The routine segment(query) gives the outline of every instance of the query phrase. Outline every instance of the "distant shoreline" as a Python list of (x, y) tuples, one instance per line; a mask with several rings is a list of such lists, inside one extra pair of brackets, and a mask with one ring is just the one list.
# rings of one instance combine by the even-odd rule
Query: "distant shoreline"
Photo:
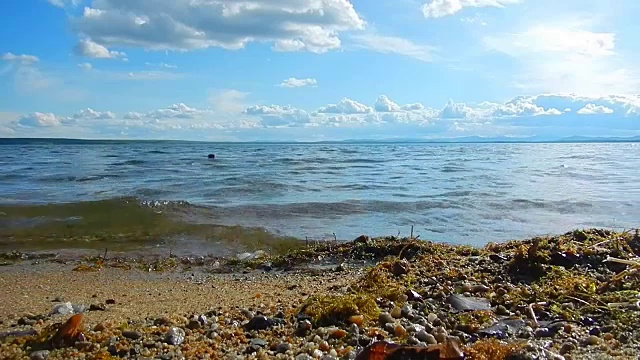
[(0, 137), (0, 145), (12, 145), (46, 143), (75, 145), (94, 144), (135, 143), (192, 143), (215, 144), (272, 144), (276, 145), (283, 144), (297, 144), (301, 145), (326, 144), (344, 145), (353, 144), (355, 145), (360, 144), (535, 144), (578, 143), (636, 143), (640, 142), (640, 136), (632, 137), (591, 138), (585, 137), (574, 137), (555, 139), (523, 139), (519, 140), (500, 138), (481, 138), (477, 137), (463, 138), (423, 139), (374, 139), (352, 140), (308, 141), (216, 141), (194, 140), (160, 139), (93, 139), (59, 138), (4, 138)]

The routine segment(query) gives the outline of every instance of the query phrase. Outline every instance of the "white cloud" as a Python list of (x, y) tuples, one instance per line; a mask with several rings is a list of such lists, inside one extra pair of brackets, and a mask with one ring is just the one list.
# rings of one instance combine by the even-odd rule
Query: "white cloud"
[(31, 64), (35, 63), (39, 61), (39, 58), (35, 56), (31, 55), (24, 54), (20, 55), (16, 55), (10, 52), (6, 52), (8, 53), (3, 54), (0, 58), (1, 59), (8, 62), (16, 62), (25, 65)]
[(384, 36), (372, 34), (367, 34), (365, 35), (356, 35), (352, 37), (358, 47), (359, 47), (385, 54), (395, 54), (410, 57), (427, 62), (432, 60), (436, 48), (429, 46), (416, 44), (409, 40), (400, 37)]
[(226, 89), (213, 92), (209, 95), (209, 101), (213, 106), (216, 111), (220, 111), (228, 113), (239, 113), (247, 108), (246, 99), (249, 93), (240, 91), (235, 89)]
[(551, 115), (559, 115), (563, 113), (555, 108), (544, 109), (544, 108), (535, 104), (536, 97), (526, 97), (522, 96), (500, 105), (497, 105), (491, 113), (491, 115), (498, 117), (503, 116), (528, 116)]
[(126, 54), (122, 52), (115, 51), (111, 51), (104, 46), (97, 43), (89, 39), (81, 39), (74, 49), (76, 54), (82, 56), (94, 58), (113, 59), (126, 59)]
[(154, 63), (146, 62), (145, 64), (146, 66), (163, 68), (168, 69), (177, 69), (177, 66), (175, 65), (164, 63)]
[(239, 49), (251, 42), (272, 42), (276, 51), (307, 51), (322, 53), (339, 47), (341, 43), (339, 36), (340, 32), (365, 28), (365, 23), (348, 0), (280, 0), (276, 1), (234, 0), (217, 0), (205, 1), (183, 0), (163, 1), (131, 0), (102, 0), (93, 2), (91, 7), (87, 7), (82, 15), (71, 19), (72, 29), (104, 46), (126, 46), (143, 48), (149, 50), (189, 50), (216, 47), (228, 49)]
[(423, 105), (419, 103), (407, 104), (401, 106), (391, 100), (385, 95), (380, 95), (377, 99), (375, 103), (374, 108), (376, 112), (393, 112), (416, 111), (420, 111), (425, 109)]
[(290, 88), (294, 88), (317, 85), (317, 80), (312, 78), (308, 78), (300, 79), (294, 77), (283, 80), (278, 86), (283, 87)]
[(602, 105), (596, 105), (592, 103), (589, 103), (582, 108), (577, 111), (577, 114), (585, 115), (606, 114), (611, 114), (615, 111), (614, 110)]
[(173, 72), (161, 71), (139, 71), (137, 72), (129, 72), (125, 74), (118, 74), (118, 77), (125, 80), (131, 80), (135, 81), (140, 80), (144, 81), (157, 80), (173, 80), (182, 77), (182, 75), (178, 73)]
[(441, 112), (440, 115), (441, 118), (450, 119), (458, 119), (470, 117), (475, 117), (476, 114), (473, 109), (469, 107), (463, 103), (456, 103), (452, 100), (449, 100)]
[(75, 6), (79, 5), (81, 2), (81, 0), (47, 0), (49, 4), (61, 8), (65, 7), (68, 4)]
[(19, 125), (30, 127), (48, 127), (57, 126), (61, 124), (61, 120), (52, 113), (44, 113), (36, 112), (30, 115), (26, 115), (17, 120)]
[(530, 53), (547, 53), (570, 54), (593, 57), (613, 55), (615, 46), (615, 33), (599, 33), (578, 29), (552, 27), (545, 25), (539, 25), (521, 33), (509, 34), (505, 34), (498, 36), (488, 36), (483, 39), (484, 43), (488, 48), (500, 51), (513, 56), (521, 56)]
[(95, 119), (101, 120), (110, 119), (115, 119), (116, 115), (112, 112), (108, 111), (104, 112), (99, 112), (89, 108), (82, 110), (77, 113), (73, 115), (73, 119), (86, 119), (84, 120)]
[(514, 76), (514, 86), (524, 92), (535, 92), (568, 93), (577, 92), (590, 95), (601, 95), (604, 89), (611, 93), (637, 93), (640, 89), (640, 76), (631, 64), (624, 63), (621, 57), (617, 56), (615, 49), (616, 41), (616, 34), (612, 32), (595, 32), (585, 28), (584, 22), (568, 20), (560, 24), (539, 24), (519, 32), (487, 36), (483, 37), (483, 44), (488, 50), (501, 52), (517, 60), (521, 70)]
[(347, 98), (343, 98), (338, 104), (331, 104), (321, 108), (316, 112), (321, 113), (346, 114), (358, 114), (369, 113), (374, 112), (372, 108), (368, 106)]
[(144, 113), (134, 112), (127, 112), (123, 117), (124, 119), (133, 120), (139, 120), (144, 118), (145, 116), (145, 114)]
[(466, 7), (480, 8), (481, 7), (494, 7), (501, 8), (507, 5), (517, 4), (521, 2), (521, 0), (431, 0), (430, 2), (423, 4), (422, 9), (423, 15), (427, 18), (437, 18), (452, 15), (462, 10)]
[(310, 116), (306, 111), (289, 106), (269, 105), (267, 106), (255, 105), (247, 108), (244, 112), (244, 114), (252, 116), (257, 116), (261, 117), (263, 125), (269, 127), (286, 126), (290, 126), (308, 123), (310, 120)]
[(205, 110), (199, 110), (188, 106), (183, 103), (180, 103), (171, 105), (167, 108), (155, 110), (150, 112), (145, 115), (149, 118), (160, 119), (175, 118), (188, 119), (192, 119), (208, 113), (211, 111)]
[(91, 63), (84, 62), (86, 63), (81, 63), (77, 65), (80, 68), (87, 71), (92, 70), (93, 67)]

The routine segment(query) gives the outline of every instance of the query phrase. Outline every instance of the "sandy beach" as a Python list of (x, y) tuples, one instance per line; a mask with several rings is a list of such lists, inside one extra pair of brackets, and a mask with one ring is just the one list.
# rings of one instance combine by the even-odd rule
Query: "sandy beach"
[[(173, 258), (141, 260), (89, 257), (36, 259), (27, 254), (7, 256), (0, 270), (0, 359), (247, 359), (375, 359), (369, 355), (371, 344), (384, 344), (386, 359), (395, 359), (402, 350), (408, 359), (490, 359), (636, 359), (639, 353), (640, 334), (635, 327), (640, 316), (636, 254), (640, 241), (637, 233), (592, 229), (550, 237), (488, 245), (482, 248), (441, 244), (411, 239), (362, 237), (344, 244), (319, 244), (282, 255), (220, 260)], [(72, 314), (83, 319), (66, 340), (55, 345)]]

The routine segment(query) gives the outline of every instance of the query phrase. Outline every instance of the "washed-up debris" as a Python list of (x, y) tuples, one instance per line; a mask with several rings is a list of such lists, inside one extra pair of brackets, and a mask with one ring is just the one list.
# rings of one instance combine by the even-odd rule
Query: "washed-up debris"
[(384, 341), (376, 342), (364, 348), (357, 356), (355, 360), (463, 360), (465, 357), (459, 343), (453, 339), (448, 339), (442, 344), (438, 344), (425, 347), (421, 347), (401, 345)]
[(68, 319), (59, 329), (50, 340), (51, 345), (55, 348), (58, 348), (66, 346), (72, 346), (78, 341), (83, 341), (85, 337), (83, 333), (84, 329), (82, 324), (83, 318), (83, 314), (77, 314)]

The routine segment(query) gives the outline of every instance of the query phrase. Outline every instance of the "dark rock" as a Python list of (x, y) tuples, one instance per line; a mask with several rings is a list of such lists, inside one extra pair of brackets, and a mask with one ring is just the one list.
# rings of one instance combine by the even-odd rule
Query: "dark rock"
[(408, 290), (405, 294), (407, 297), (408, 301), (422, 301), (423, 297), (418, 293), (413, 290)]
[(359, 244), (368, 244), (370, 241), (371, 240), (369, 236), (365, 235), (362, 235), (354, 239), (354, 243)]
[(208, 158), (211, 159), (215, 159), (215, 154), (208, 154)]
[(542, 327), (535, 330), (534, 334), (536, 338), (545, 338), (552, 337), (556, 334), (551, 329), (543, 327)]
[(407, 274), (409, 272), (409, 268), (410, 266), (408, 261), (404, 259), (400, 260), (393, 263), (392, 270), (393, 275), (398, 276)]
[(490, 255), (489, 256), (490, 261), (491, 260), (495, 263), (500, 263), (508, 261), (508, 257), (507, 259), (505, 256), (498, 254), (492, 254)]
[(274, 326), (275, 325), (275, 321), (262, 315), (257, 315), (259, 316), (255, 316), (244, 326), (248, 330), (265, 330), (270, 328)]
[(580, 321), (582, 325), (587, 326), (592, 326), (596, 324), (595, 320), (589, 317), (585, 317), (580, 320)]
[(142, 334), (141, 333), (137, 331), (125, 330), (126, 331), (122, 331), (122, 336), (129, 339), (133, 340), (137, 340), (141, 338), (142, 336)]
[(99, 304), (91, 304), (89, 308), (89, 311), (105, 311), (106, 309), (106, 305), (101, 303)]
[(108, 299), (104, 302), (108, 305), (112, 305), (116, 304), (116, 301), (113, 299)]
[(129, 350), (125, 348), (121, 348), (117, 353), (118, 356), (122, 358), (127, 357), (129, 354)]
[(581, 256), (572, 253), (564, 252), (555, 252), (551, 254), (550, 263), (551, 265), (560, 266), (567, 268), (567, 269), (572, 267), (579, 263), (581, 259)]
[(291, 349), (291, 345), (288, 343), (281, 343), (277, 345), (276, 349), (276, 353), (280, 353), (283, 354), (287, 352), (287, 351)]
[(598, 327), (594, 327), (589, 331), (589, 335), (600, 336), (602, 333), (601, 329)]
[(111, 356), (117, 356), (118, 352), (118, 350), (115, 344), (114, 344), (107, 346), (107, 350)]
[(202, 325), (197, 319), (191, 319), (187, 325), (186, 326), (188, 329), (193, 330), (199, 329), (203, 326)]

